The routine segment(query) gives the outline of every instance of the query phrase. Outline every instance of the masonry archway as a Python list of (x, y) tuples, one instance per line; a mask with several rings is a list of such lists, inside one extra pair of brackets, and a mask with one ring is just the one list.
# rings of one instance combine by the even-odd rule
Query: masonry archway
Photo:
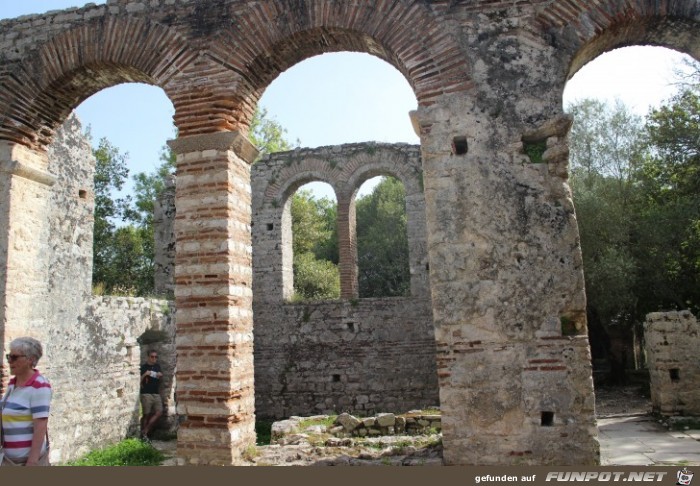
[[(260, 417), (277, 419), (312, 413), (337, 413), (342, 410), (365, 415), (382, 411), (405, 412), (414, 409), (434, 407), (438, 402), (434, 339), (426, 267), (425, 203), (421, 187), (421, 164), (419, 147), (402, 144), (380, 144), (373, 142), (276, 153), (265, 156), (252, 167), (253, 209), (253, 250), (255, 334), (256, 413)], [(285, 242), (284, 217), (291, 194), (303, 183), (312, 180), (328, 181), (338, 196), (338, 233), (340, 262), (356, 266), (357, 253), (352, 241), (355, 235), (353, 202), (362, 182), (377, 174), (392, 174), (405, 183), (412, 295), (387, 298), (358, 299), (356, 273), (341, 273), (341, 299), (316, 302), (288, 302), (283, 291), (289, 284), (285, 276), (292, 274), (283, 257), (291, 245)]]
[[(594, 464), (597, 451), (592, 431), (593, 414), (583, 288), (575, 219), (566, 182), (566, 135), (570, 122), (561, 108), (561, 92), (568, 76), (597, 52), (627, 42), (667, 44), (698, 56), (697, 1), (520, 2), (504, 9), (502, 3), (367, 0), (362, 2), (300, 1), (233, 1), (169, 3), (120, 1), (6, 23), (1, 26), (3, 64), (0, 74), (0, 154), (6, 178), (2, 183), (3, 247), (7, 282), (28, 282), (29, 292), (6, 287), (3, 307), (6, 336), (22, 330), (25, 322), (40, 326), (46, 318), (30, 305), (41, 300), (46, 266), (37, 242), (46, 225), (38, 216), (52, 180), (44, 151), (56, 126), (83, 96), (116, 82), (141, 81), (161, 86), (173, 102), (179, 138), (170, 145), (178, 153), (176, 294), (178, 338), (179, 457), (188, 464), (241, 464), (241, 452), (254, 441), (251, 264), (251, 217), (250, 166), (257, 153), (245, 137), (253, 110), (266, 86), (284, 69), (312, 55), (343, 50), (371, 53), (395, 65), (412, 86), (419, 104), (416, 120), (421, 141), (432, 301), (443, 424), (444, 461), (449, 464)], [(541, 165), (525, 153), (533, 144), (543, 149)], [(561, 319), (575, 322), (575, 336), (562, 335)], [(37, 32), (32, 21), (44, 20)]]

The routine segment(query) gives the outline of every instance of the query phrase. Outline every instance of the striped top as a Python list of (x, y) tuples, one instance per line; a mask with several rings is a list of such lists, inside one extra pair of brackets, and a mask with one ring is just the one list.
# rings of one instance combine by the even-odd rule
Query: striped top
[[(15, 387), (16, 377), (12, 377), (5, 396), (9, 396), (4, 406), (2, 410), (2, 423), (4, 438), (5, 455), (10, 459), (24, 462), (28, 458), (32, 442), (32, 437), (34, 429), (33, 419), (48, 418), (52, 393), (51, 386), (47, 379), (40, 374), (36, 369), (33, 375), (24, 386)], [(45, 438), (42, 448), (42, 453), (46, 450), (47, 446)]]

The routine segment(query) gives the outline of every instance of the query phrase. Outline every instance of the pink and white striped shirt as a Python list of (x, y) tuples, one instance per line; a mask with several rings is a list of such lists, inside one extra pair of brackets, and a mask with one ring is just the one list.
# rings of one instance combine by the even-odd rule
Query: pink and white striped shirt
[[(5, 454), (10, 460), (25, 462), (29, 455), (34, 429), (33, 420), (39, 418), (48, 418), (52, 393), (51, 386), (47, 379), (40, 374), (37, 369), (31, 378), (22, 387), (16, 387), (16, 377), (11, 378), (6, 394), (7, 402), (3, 398), (4, 406), (2, 410), (2, 425), (3, 429)], [(46, 451), (47, 445), (45, 437), (41, 452)]]

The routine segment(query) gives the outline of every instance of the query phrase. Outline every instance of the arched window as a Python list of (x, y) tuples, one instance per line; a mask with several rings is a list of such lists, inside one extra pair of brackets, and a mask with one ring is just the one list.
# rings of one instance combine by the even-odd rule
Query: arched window
[(361, 186), (355, 203), (358, 264), (358, 285), (360, 297), (393, 297), (410, 295), (411, 284), (410, 279), (409, 250), (407, 232), (407, 223), (404, 185), (397, 178), (380, 176), (368, 180)]
[(300, 187), (289, 200), (291, 214), (294, 287), (293, 301), (310, 301), (336, 299), (340, 296), (340, 280), (338, 268), (338, 236), (336, 224), (337, 214), (337, 203), (334, 192), (328, 183), (313, 182)]

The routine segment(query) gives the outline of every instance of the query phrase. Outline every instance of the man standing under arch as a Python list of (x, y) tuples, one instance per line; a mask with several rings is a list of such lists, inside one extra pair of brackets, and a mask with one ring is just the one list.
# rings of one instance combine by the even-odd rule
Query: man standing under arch
[(140, 368), (141, 381), (140, 382), (140, 399), (142, 411), (141, 424), (141, 439), (145, 441), (149, 441), (149, 434), (163, 413), (163, 406), (161, 397), (159, 391), (163, 374), (160, 366), (157, 361), (158, 359), (158, 353), (154, 350), (149, 350), (147, 354), (147, 362), (142, 364)]

